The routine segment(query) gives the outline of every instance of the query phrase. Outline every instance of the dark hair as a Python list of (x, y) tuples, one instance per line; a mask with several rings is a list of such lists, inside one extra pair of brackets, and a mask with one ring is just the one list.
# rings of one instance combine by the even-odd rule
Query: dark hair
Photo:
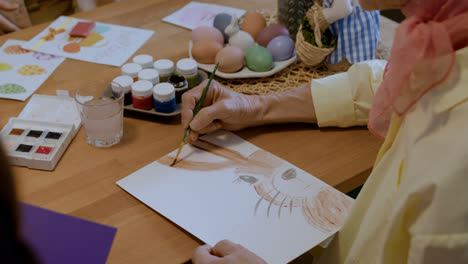
[(19, 236), (19, 217), (18, 204), (16, 200), (16, 193), (14, 185), (14, 180), (6, 156), (5, 157), (0, 141), (0, 262), (8, 264), (23, 264), (38, 263), (32, 253)]

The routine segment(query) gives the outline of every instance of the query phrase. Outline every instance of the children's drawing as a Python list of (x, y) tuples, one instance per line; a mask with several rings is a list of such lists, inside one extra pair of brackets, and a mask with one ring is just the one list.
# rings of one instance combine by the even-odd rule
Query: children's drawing
[(24, 101), (46, 80), (64, 60), (64, 58), (55, 55), (38, 52), (32, 52), (21, 47), (26, 43), (25, 41), (11, 40), (7, 40), (4, 45), (0, 48), (3, 52), (0, 52), (0, 98), (5, 98)]
[(77, 23), (82, 22), (90, 22), (81, 19), (70, 17), (61, 16), (52, 23), (50, 27), (39, 34), (22, 47), (33, 50), (84, 61), (115, 66), (120, 66), (151, 37), (154, 31), (107, 24), (96, 22), (94, 27), (87, 37), (71, 37), (70, 33)]
[(265, 259), (267, 263), (287, 263), (328, 238), (342, 226), (352, 205), (352, 199), (322, 182), (315, 177), (286, 161), (226, 131), (220, 131), (202, 137), (191, 145), (184, 146), (175, 165), (170, 166), (178, 150), (168, 154), (117, 182), (118, 185), (144, 203), (208, 244), (214, 244), (223, 239), (229, 239), (246, 247)]
[(0, 71), (8, 71), (13, 69), (13, 68), (10, 64), (6, 63), (0, 62)]
[[(255, 216), (261, 214), (271, 217), (281, 218), (282, 212), (291, 214), (295, 208), (299, 208), (309, 224), (325, 233), (332, 234), (341, 227), (353, 201), (345, 195), (327, 186), (323, 186), (318, 193), (311, 193), (308, 189), (315, 184), (307, 178), (300, 178), (295, 169), (279, 158), (265, 151), (260, 149), (246, 157), (240, 153), (205, 140), (201, 139), (191, 144), (200, 149), (214, 155), (224, 158), (224, 162), (215, 162), (194, 157), (202, 154), (194, 153), (181, 158), (172, 168), (196, 171), (204, 171), (219, 170), (225, 168), (235, 168), (236, 177), (232, 182), (237, 183), (245, 183), (251, 185), (259, 195), (252, 212)], [(172, 155), (166, 155), (157, 161), (163, 165), (170, 166), (174, 158)], [(259, 213), (259, 208), (262, 203), (267, 203), (266, 211)]]
[(41, 75), (47, 73), (47, 70), (40, 66), (36, 65), (26, 65), (22, 67), (16, 72), (24, 76), (28, 76)]
[(8, 83), (6, 84), (0, 85), (0, 94), (15, 94), (26, 93), (27, 91), (23, 86), (16, 84), (12, 83)]
[(27, 53), (31, 52), (30, 51), (22, 48), (20, 45), (8, 45), (4, 50), (5, 53), (11, 55), (19, 55)]

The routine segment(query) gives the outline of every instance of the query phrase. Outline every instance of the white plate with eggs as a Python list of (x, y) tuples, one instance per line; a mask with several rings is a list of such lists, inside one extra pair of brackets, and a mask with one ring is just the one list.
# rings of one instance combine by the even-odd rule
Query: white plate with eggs
[[(268, 77), (284, 69), (295, 62), (298, 59), (294, 51), (294, 55), (289, 59), (281, 61), (273, 61), (273, 67), (271, 70), (263, 72), (256, 72), (251, 70), (245, 65), (240, 71), (233, 73), (225, 73), (218, 70), (215, 74), (217, 76), (226, 79), (254, 78)], [(214, 70), (215, 64), (204, 64), (198, 63), (199, 68), (208, 72), (212, 72)], [(189, 55), (193, 60), (193, 57), (191, 52), (193, 44), (192, 41), (189, 41)]]

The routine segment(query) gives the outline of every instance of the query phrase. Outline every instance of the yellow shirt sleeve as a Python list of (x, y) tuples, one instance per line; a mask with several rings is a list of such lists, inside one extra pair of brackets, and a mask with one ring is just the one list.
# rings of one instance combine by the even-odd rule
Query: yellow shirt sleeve
[(361, 125), (366, 125), (368, 120), (369, 112), (374, 94), (382, 81), (383, 73), (386, 65), (386, 61), (380, 60), (374, 60), (357, 63), (351, 66), (348, 72), (333, 75), (320, 79), (314, 79), (311, 83), (311, 88), (318, 125), (321, 127), (331, 126), (346, 127)]

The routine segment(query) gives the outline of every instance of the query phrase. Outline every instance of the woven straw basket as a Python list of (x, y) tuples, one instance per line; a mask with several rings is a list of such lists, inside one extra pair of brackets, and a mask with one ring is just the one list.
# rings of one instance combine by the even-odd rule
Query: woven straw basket
[(315, 46), (309, 43), (304, 39), (302, 31), (302, 24), (300, 27), (298, 32), (296, 36), (296, 43), (295, 47), (298, 56), (301, 61), (308, 66), (315, 66), (319, 64), (324, 61), (326, 57), (334, 51), (334, 48), (324, 48), (321, 41), (323, 32), (328, 26), (324, 18), (320, 18), (319, 12), (321, 7), (316, 4), (311, 7), (311, 9), (307, 13), (307, 17), (311, 25), (315, 25), (314, 28), (314, 35), (317, 46)]

